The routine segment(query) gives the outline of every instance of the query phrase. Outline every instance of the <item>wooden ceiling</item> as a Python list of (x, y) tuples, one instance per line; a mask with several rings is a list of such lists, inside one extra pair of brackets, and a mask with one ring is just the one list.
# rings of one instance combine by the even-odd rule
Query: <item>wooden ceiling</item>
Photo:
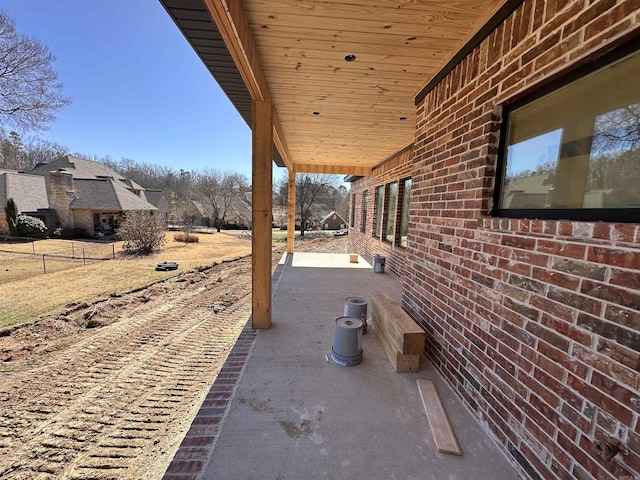
[[(367, 174), (371, 168), (396, 151), (413, 141), (415, 132), (415, 95), (467, 42), (506, 1), (500, 0), (244, 0), (193, 0), (185, 2), (160, 0), (206, 64), (211, 55), (197, 46), (206, 28), (184, 28), (192, 25), (194, 14), (186, 14), (185, 5), (201, 3), (199, 16), (206, 8), (213, 19), (216, 38), (222, 37), (246, 84), (255, 81), (255, 87), (248, 86), (246, 95), (270, 97), (275, 109), (275, 143), (287, 166), (296, 171), (311, 171), (346, 174)], [(208, 66), (214, 77), (231, 75), (227, 66), (217, 62)], [(346, 55), (355, 55), (355, 61), (345, 61)]]

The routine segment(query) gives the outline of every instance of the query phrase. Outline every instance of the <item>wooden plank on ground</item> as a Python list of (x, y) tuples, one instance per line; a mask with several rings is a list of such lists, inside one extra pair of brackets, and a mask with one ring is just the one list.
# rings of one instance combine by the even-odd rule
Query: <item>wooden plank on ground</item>
[(417, 384), (423, 404), (432, 432), (433, 437), (437, 447), (440, 452), (458, 455), (462, 455), (462, 452), (441, 401), (435, 386), (432, 381), (428, 380), (417, 379)]

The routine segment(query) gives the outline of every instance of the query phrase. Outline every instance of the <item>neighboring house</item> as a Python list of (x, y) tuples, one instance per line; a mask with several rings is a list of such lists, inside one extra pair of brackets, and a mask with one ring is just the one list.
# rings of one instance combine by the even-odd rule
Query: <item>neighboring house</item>
[(16, 204), (19, 213), (24, 214), (38, 218), (44, 222), (47, 228), (51, 229), (55, 224), (55, 213), (50, 207), (44, 179), (40, 176), (30, 175), (14, 171), (0, 170), (0, 202), (2, 206), (0, 210), (0, 233), (8, 233), (8, 227), (5, 216), (4, 209), (8, 199), (12, 198)]
[(158, 211), (161, 218), (167, 224), (169, 220), (170, 208), (170, 204), (163, 192), (159, 190), (146, 189), (141, 192), (141, 196), (146, 199), (147, 202), (158, 208)]
[[(30, 173), (44, 177), (50, 206), (56, 211), (60, 226), (70, 229), (82, 229), (89, 235), (101, 236), (110, 234), (117, 230), (127, 211), (147, 211), (159, 214), (166, 209), (156, 191), (151, 191), (147, 198), (147, 192), (143, 187), (119, 174), (101, 163), (66, 155), (46, 164), (39, 164)], [(149, 201), (149, 197), (155, 198), (160, 207)]]
[(544, 174), (534, 174), (525, 177), (515, 178), (507, 182), (504, 187), (505, 191), (504, 203), (507, 208), (542, 208), (549, 205), (549, 195), (553, 190), (553, 175), (549, 173)]
[(190, 206), (185, 213), (185, 217), (188, 217), (194, 219), (192, 221), (194, 226), (201, 226), (208, 227), (213, 226), (214, 222), (214, 216), (213, 211), (211, 207), (199, 201), (192, 200)]
[[(183, 222), (190, 223), (194, 226), (211, 227), (215, 227), (215, 217), (212, 206), (199, 200), (189, 200), (175, 215), (175, 223), (179, 224)], [(251, 192), (243, 192), (240, 197), (234, 199), (226, 213), (225, 220), (223, 227), (228, 226), (243, 228), (249, 228), (251, 224)]]
[[(562, 179), (557, 179), (550, 173), (534, 174), (525, 177), (515, 178), (505, 184), (502, 204), (504, 208), (517, 209), (545, 208), (553, 207), (557, 204), (562, 204), (565, 189), (562, 188)], [(608, 189), (587, 189), (583, 194), (581, 208), (621, 208), (633, 205), (640, 205), (640, 194), (620, 188), (610, 188)], [(555, 188), (557, 183), (560, 188)]]
[(347, 223), (342, 216), (339, 215), (336, 211), (332, 211), (321, 220), (321, 226), (322, 230), (338, 230), (342, 229), (347, 228)]

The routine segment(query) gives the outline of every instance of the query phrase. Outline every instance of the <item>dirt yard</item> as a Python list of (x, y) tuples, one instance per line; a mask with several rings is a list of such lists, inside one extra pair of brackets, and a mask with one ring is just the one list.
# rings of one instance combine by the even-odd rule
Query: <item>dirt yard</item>
[[(107, 295), (71, 305), (18, 328), (0, 330), (0, 402), (2, 409), (0, 420), (0, 478), (147, 479), (161, 478), (250, 313), (251, 258), (247, 256), (195, 270), (131, 293)], [(296, 244), (297, 251), (346, 252), (346, 237), (331, 239), (317, 239)], [(279, 258), (279, 250), (274, 253), (274, 264)]]
[[(32, 244), (2, 244), (2, 255), (13, 255), (11, 260), (6, 260), (0, 255), (0, 328), (28, 321), (41, 314), (48, 313), (69, 303), (89, 301), (96, 296), (114, 293), (118, 294), (143, 285), (147, 285), (175, 275), (208, 265), (214, 262), (250, 254), (252, 242), (245, 238), (221, 234), (199, 234), (199, 243), (187, 244), (173, 241), (173, 232), (168, 232), (167, 241), (160, 253), (143, 257), (121, 256), (121, 241), (114, 245), (115, 259), (93, 261), (85, 266), (82, 261), (52, 257), (46, 260), (49, 265), (59, 262), (65, 262), (75, 268), (42, 273), (42, 254), (67, 252), (71, 256), (73, 244), (76, 253), (83, 249), (97, 253), (107, 252), (107, 257), (111, 257), (112, 245), (107, 243), (97, 247), (86, 242), (58, 240), (44, 240), (35, 242), (35, 256), (6, 253), (12, 249), (29, 252), (33, 249)], [(180, 264), (177, 272), (156, 272), (154, 266), (162, 261), (174, 261)]]

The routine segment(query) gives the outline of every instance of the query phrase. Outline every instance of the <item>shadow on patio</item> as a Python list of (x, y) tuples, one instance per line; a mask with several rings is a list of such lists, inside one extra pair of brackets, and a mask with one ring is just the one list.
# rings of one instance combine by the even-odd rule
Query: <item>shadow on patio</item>
[[(360, 256), (358, 264), (351, 264), (347, 254), (296, 253), (281, 262), (274, 275), (273, 328), (258, 333), (246, 326), (165, 475), (165, 479), (348, 479), (517, 479), (519, 475), (426, 360), (418, 373), (400, 374), (394, 373), (372, 329), (363, 338), (364, 361), (356, 367), (343, 367), (326, 361), (325, 354), (331, 349), (335, 319), (342, 315), (346, 296), (369, 297), (376, 292), (384, 292), (399, 302), (402, 287), (392, 275), (373, 273), (371, 265)], [(416, 384), (417, 377), (435, 381), (463, 452), (461, 457), (437, 452)]]

